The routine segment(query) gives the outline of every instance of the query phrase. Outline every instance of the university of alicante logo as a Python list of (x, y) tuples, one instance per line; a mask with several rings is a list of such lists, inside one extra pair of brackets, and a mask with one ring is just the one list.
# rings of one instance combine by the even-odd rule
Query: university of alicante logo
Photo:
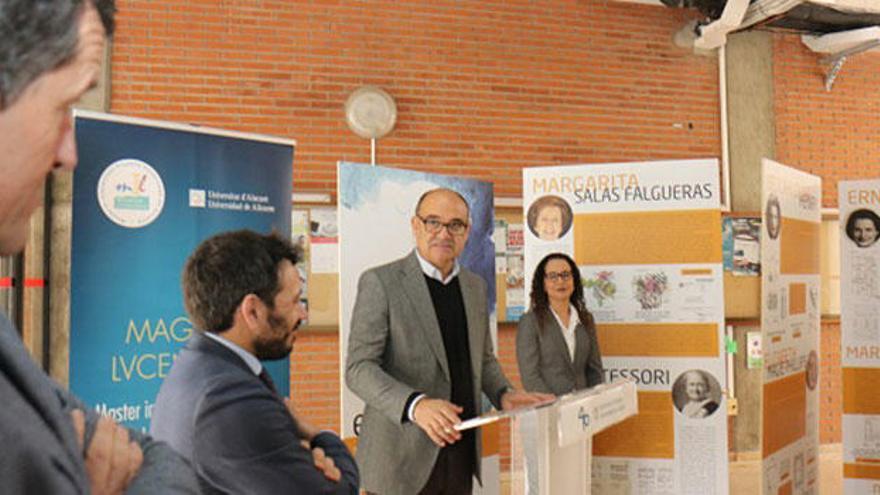
[(101, 175), (98, 182), (97, 195), (99, 204), (104, 214), (117, 225), (128, 228), (138, 228), (146, 226), (153, 222), (163, 210), (165, 199), (165, 188), (160, 176), (153, 167), (143, 161), (135, 159), (121, 159), (108, 166)]

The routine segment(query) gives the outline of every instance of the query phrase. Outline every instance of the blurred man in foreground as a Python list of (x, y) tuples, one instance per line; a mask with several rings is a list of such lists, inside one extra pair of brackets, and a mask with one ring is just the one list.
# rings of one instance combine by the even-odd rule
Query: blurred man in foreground
[[(0, 255), (14, 255), (24, 248), (31, 214), (39, 207), (48, 174), (56, 169), (73, 170), (77, 160), (70, 107), (98, 81), (106, 38), (113, 32), (114, 0), (0, 0), (0, 178)], [(30, 358), (10, 320), (0, 315), (0, 446), (0, 483), (3, 493), (63, 494), (172, 493), (198, 493), (190, 465), (168, 447), (98, 415), (50, 379)]]

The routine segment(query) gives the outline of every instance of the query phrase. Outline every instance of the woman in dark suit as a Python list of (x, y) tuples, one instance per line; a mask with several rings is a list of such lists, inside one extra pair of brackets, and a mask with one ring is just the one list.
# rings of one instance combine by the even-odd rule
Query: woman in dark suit
[(573, 260), (564, 253), (553, 253), (546, 256), (537, 266), (532, 281), (530, 309), (519, 321), (516, 343), (517, 358), (523, 386), (527, 391), (549, 393), (559, 395), (594, 386), (603, 382), (602, 363), (593, 317), (585, 306), (580, 272)]

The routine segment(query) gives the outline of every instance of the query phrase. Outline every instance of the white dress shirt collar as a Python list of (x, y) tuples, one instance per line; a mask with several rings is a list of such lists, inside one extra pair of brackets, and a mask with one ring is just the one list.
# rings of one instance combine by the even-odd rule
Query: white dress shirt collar
[(459, 274), (460, 270), (460, 266), (458, 260), (455, 260), (453, 269), (447, 277), (443, 278), (441, 271), (428, 261), (424, 259), (416, 248), (415, 252), (423, 273), (431, 278), (441, 282), (443, 285), (447, 285), (453, 278)]
[(263, 368), (261, 362), (252, 354), (236, 344), (214, 333), (208, 332), (204, 332), (204, 335), (223, 345), (240, 357), (254, 374), (259, 376)]
[(574, 361), (575, 349), (576, 342), (575, 335), (575, 331), (579, 321), (578, 313), (575, 307), (570, 304), (569, 307), (569, 320), (568, 325), (564, 325), (559, 315), (550, 307), (551, 311), (559, 325), (562, 331), (565, 342), (568, 348), (571, 360)]

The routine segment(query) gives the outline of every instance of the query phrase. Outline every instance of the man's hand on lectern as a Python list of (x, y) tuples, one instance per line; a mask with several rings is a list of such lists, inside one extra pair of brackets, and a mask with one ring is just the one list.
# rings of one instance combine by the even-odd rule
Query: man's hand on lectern
[(413, 416), (415, 422), (431, 439), (434, 443), (441, 447), (454, 443), (461, 439), (461, 433), (455, 429), (455, 425), (459, 424), (461, 421), (458, 415), (464, 412), (462, 408), (450, 402), (440, 399), (433, 399), (425, 397), (416, 404)]

